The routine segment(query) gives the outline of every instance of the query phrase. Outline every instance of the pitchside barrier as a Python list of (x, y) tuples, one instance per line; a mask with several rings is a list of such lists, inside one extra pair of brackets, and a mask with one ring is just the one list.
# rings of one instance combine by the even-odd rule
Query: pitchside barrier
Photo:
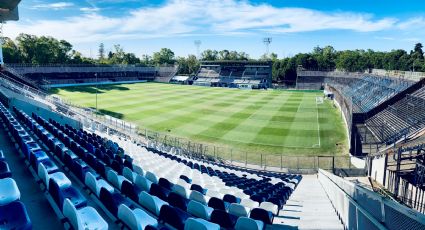
[(368, 189), (362, 187), (354, 183), (323, 170), (319, 169), (318, 178), (328, 196), (338, 215), (344, 225), (345, 229), (355, 230), (367, 229), (412, 230), (410, 229), (421, 230), (425, 230), (425, 215), (420, 213)]

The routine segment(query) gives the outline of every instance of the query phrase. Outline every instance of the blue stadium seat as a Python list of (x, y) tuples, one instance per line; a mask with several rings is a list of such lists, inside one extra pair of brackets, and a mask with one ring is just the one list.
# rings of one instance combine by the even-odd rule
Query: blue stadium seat
[(14, 179), (10, 178), (3, 178), (5, 179), (0, 179), (0, 206), (8, 204), (14, 201), (16, 201), (20, 199), (20, 192)]
[(140, 192), (141, 194), (142, 189), (141, 189), (136, 186), (131, 182), (127, 180), (124, 180), (121, 186), (121, 190), (122, 194), (128, 197), (133, 200), (133, 201), (138, 202), (139, 196)]
[(86, 229), (107, 230), (108, 228), (108, 224), (99, 214), (93, 207), (84, 207), (80, 209), (76, 208), (69, 199), (65, 199), (63, 207), (63, 213), (65, 217), (69, 220), (73, 228), (80, 230)]
[(234, 228), (235, 225), (238, 218), (238, 217), (228, 213), (226, 211), (220, 210), (214, 210), (211, 215), (211, 222), (218, 224), (223, 228)]
[(167, 200), (169, 204), (175, 207), (177, 207), (183, 210), (187, 210), (187, 207), (190, 200), (181, 196), (174, 192), (172, 192), (168, 195), (168, 199)]
[(198, 230), (220, 230), (220, 226), (216, 224), (210, 222), (199, 218), (188, 218), (186, 221), (185, 225), (184, 230), (191, 230), (195, 229)]
[(171, 191), (157, 184), (152, 184), (150, 188), (149, 194), (150, 194), (159, 198), (165, 201), (166, 200), (168, 200), (168, 195), (169, 195)]
[(229, 203), (226, 202), (220, 199), (215, 197), (211, 197), (208, 202), (208, 206), (216, 210), (221, 210), (226, 211), (228, 209)]
[(235, 196), (230, 194), (225, 194), (227, 195), (224, 195), (223, 199), (225, 202), (232, 203), (238, 203), (238, 205), (241, 201), (241, 199)]
[(7, 162), (3, 161), (0, 161), (0, 179), (7, 178), (12, 176), (12, 173)]
[(256, 220), (246, 217), (239, 217), (235, 226), (235, 230), (263, 230), (264, 228), (264, 223), (261, 221)]
[(121, 204), (118, 209), (118, 217), (129, 229), (136, 230), (141, 230), (145, 229), (149, 225), (153, 227), (158, 227), (158, 221), (154, 218), (152, 217), (144, 211), (138, 208), (132, 209), (131, 209), (127, 206), (123, 204)]
[(127, 206), (131, 208), (134, 208), (132, 202), (127, 199), (117, 192), (111, 192), (106, 189), (107, 188), (102, 187), (100, 190), (99, 198), (100, 200), (111, 213), (116, 217), (118, 213), (118, 209), (121, 204), (125, 204)]
[(163, 221), (175, 228), (179, 230), (183, 230), (184, 228), (185, 223), (188, 218), (191, 217), (188, 213), (178, 208), (175, 208), (171, 206), (167, 205), (163, 205), (161, 208), (159, 216), (159, 220)]
[(210, 207), (208, 207), (196, 201), (192, 200), (188, 203), (187, 209), (188, 213), (189, 213), (194, 216), (197, 217), (207, 220), (210, 220), (211, 215), (214, 209)]
[(12, 230), (14, 229), (19, 230), (31, 230), (32, 228), (32, 224), (28, 215), (25, 207), (24, 204), (19, 201), (15, 201), (10, 203), (9, 204), (0, 206), (0, 229), (5, 229)]
[(262, 221), (265, 224), (272, 224), (273, 220), (273, 214), (269, 211), (267, 211), (261, 208), (255, 208), (251, 210), (250, 214), (250, 218), (253, 219)]
[(69, 199), (70, 201), (77, 209), (83, 207), (87, 206), (87, 201), (85, 197), (75, 188), (72, 185), (68, 186), (64, 186), (60, 187), (54, 180), (55, 179), (51, 178), (49, 184), (49, 192), (52, 197), (58, 206), (58, 207), (62, 208), (64, 200)]

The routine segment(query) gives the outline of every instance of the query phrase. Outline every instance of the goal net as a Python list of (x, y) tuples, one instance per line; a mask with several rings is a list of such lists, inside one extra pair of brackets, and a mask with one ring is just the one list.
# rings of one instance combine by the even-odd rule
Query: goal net
[(316, 104), (323, 104), (324, 100), (323, 97), (316, 97)]

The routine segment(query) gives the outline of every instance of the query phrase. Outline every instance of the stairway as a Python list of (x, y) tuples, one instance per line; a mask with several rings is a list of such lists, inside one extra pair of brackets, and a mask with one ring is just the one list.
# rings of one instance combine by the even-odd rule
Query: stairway
[(318, 180), (316, 175), (304, 175), (302, 180), (282, 210), (280, 211), (279, 216), (276, 216), (274, 220), (274, 224), (281, 224), (283, 227), (278, 229), (305, 229), (309, 230), (314, 229), (339, 230), (344, 230), (343, 226), (336, 213), (322, 186)]

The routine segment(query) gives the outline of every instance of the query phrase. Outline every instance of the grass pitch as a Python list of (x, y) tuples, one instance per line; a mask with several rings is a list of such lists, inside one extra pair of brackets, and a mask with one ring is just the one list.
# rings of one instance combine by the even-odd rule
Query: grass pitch
[[(139, 83), (135, 84), (109, 85), (99, 86), (98, 101), (98, 107), (99, 111), (136, 124), (141, 129), (145, 128), (178, 137), (183, 137), (198, 142), (220, 146), (224, 146), (240, 152), (293, 155), (344, 155), (347, 151), (347, 144), (346, 129), (339, 111), (330, 101), (326, 101), (322, 104), (316, 104), (316, 97), (322, 97), (324, 93), (318, 92), (270, 90), (266, 91), (175, 85), (156, 83)], [(89, 107), (95, 107), (95, 98), (96, 88), (90, 86), (56, 89), (51, 92), (78, 105)]]

